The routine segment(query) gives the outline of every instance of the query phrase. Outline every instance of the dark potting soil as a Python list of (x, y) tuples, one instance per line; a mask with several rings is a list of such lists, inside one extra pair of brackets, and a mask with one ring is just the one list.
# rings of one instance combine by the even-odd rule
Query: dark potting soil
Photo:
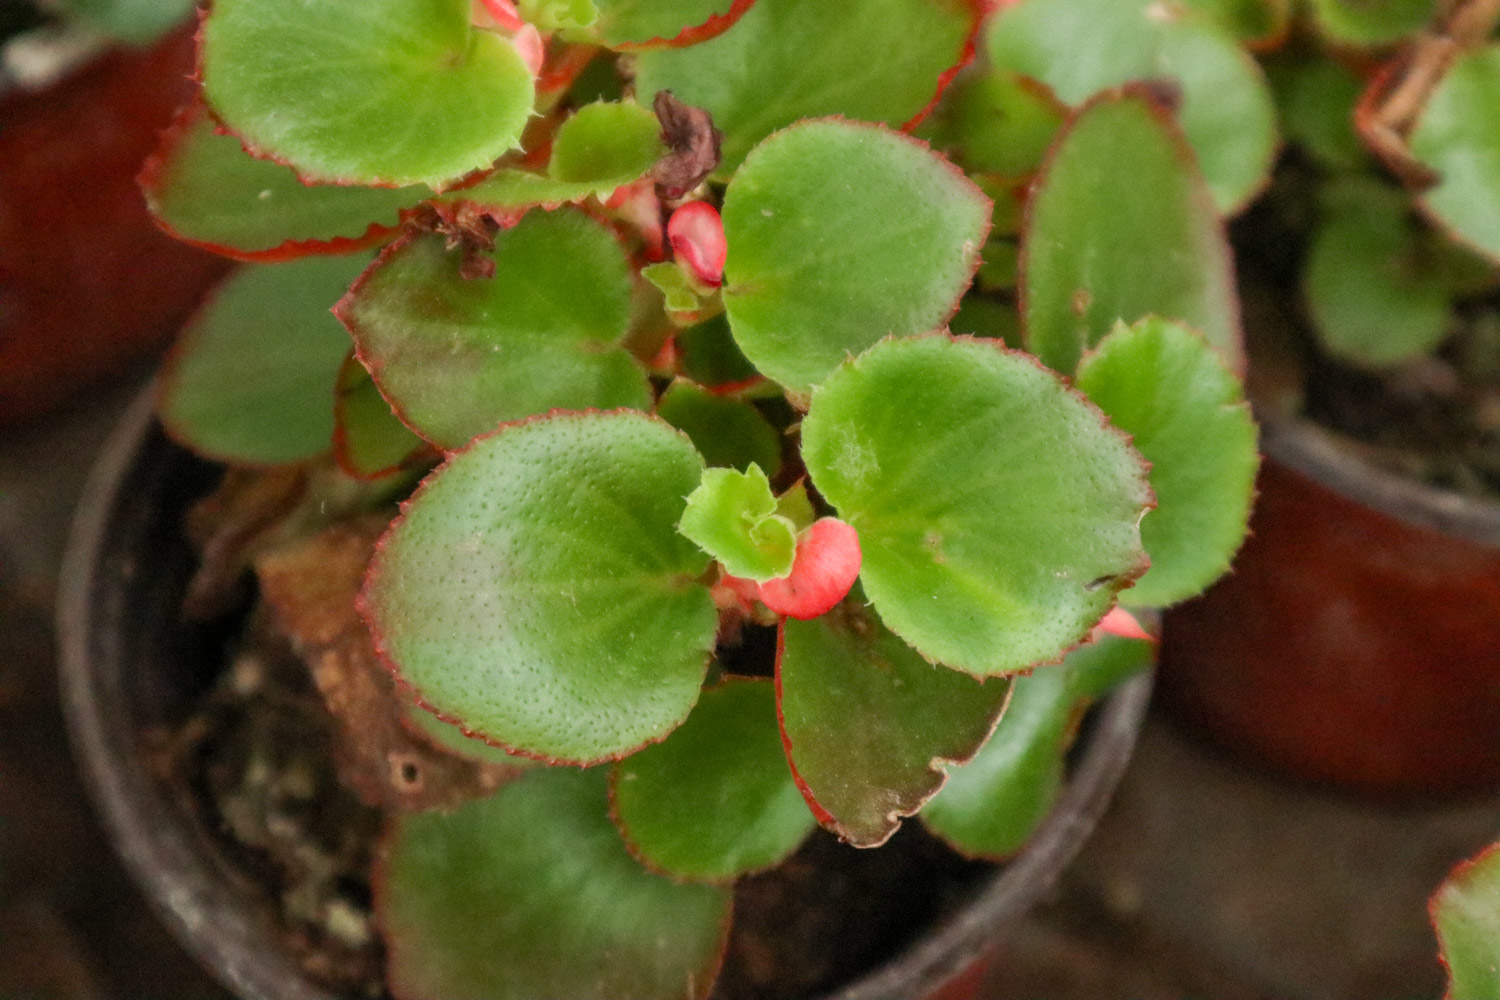
[[(254, 615), (222, 675), (180, 727), (151, 735), (154, 757), (164, 778), (186, 789), (189, 805), (215, 839), (230, 869), (266, 899), (290, 949), (309, 977), (345, 997), (385, 998), (384, 953), (372, 919), (368, 870), (383, 816), (337, 781), (334, 724), (304, 665), (262, 615)], [(713, 1000), (793, 1000), (831, 989), (882, 962), (968, 898), (992, 866), (960, 859), (914, 822), (878, 850), (855, 850), (818, 830), (792, 858), (773, 871), (744, 878), (736, 887), (733, 932)]]

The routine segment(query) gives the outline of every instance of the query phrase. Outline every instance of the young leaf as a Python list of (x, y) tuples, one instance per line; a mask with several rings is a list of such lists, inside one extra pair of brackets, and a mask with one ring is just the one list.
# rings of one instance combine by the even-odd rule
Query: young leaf
[(636, 64), (636, 94), (643, 103), (664, 89), (691, 105), (707, 109), (724, 136), (721, 176), (727, 177), (762, 138), (801, 119), (834, 114), (899, 126), (920, 117), (939, 91), (947, 73), (967, 56), (979, 6), (966, 0), (872, 0), (858, 5), (800, 0), (759, 0), (732, 29), (710, 42), (685, 48), (642, 53)]
[(667, 152), (661, 137), (661, 126), (655, 115), (648, 109), (632, 103), (609, 103), (599, 102), (582, 107), (561, 125), (554, 141), (548, 167), (549, 176), (560, 182), (598, 185), (612, 189), (640, 178)]
[(775, 865), (791, 854), (816, 824), (793, 779), (777, 732), (775, 687), (769, 680), (734, 678), (704, 692), (688, 720), (665, 741), (617, 763), (610, 778), (614, 817), (632, 853), (649, 867), (679, 878), (700, 881), (723, 881)]
[(864, 556), (862, 586), (887, 626), (928, 658), (978, 675), (1008, 674), (1057, 657), (1083, 637), (1115, 601), (1113, 597), (1146, 569), (1138, 522), (1152, 500), (1141, 458), (1094, 406), (1033, 360), (988, 341), (933, 336), (882, 342), (836, 370), (814, 393), (802, 430), (804, 460), (818, 490), (858, 532)]
[(732, 896), (728, 888), (679, 884), (645, 871), (627, 852), (608, 816), (606, 772), (545, 768), (505, 785), (491, 798), (472, 802), (450, 815), (433, 812), (394, 815), (382, 841), (375, 888), (376, 911), (389, 951), (389, 982), (395, 996), (449, 1000), (535, 1000), (539, 997), (566, 997), (570, 1000), (695, 1000), (708, 995), (726, 945)]
[(1411, 152), (1440, 176), (1439, 184), (1421, 196), (1418, 203), (1441, 225), (1461, 240), (1496, 260), (1500, 260), (1500, 136), (1494, 126), (1500, 115), (1500, 44), (1460, 56), (1432, 93), (1410, 136)]
[(307, 181), (397, 186), (420, 183), (437, 186), (485, 166), (516, 145), (531, 111), (534, 89), (531, 73), (510, 40), (470, 26), (470, 0), (367, 0), (309, 3), (304, 0), (216, 0), (203, 26), (201, 58), (204, 92), (212, 108), (254, 153), (287, 162)]
[(394, 473), (430, 451), (425, 442), (408, 429), (395, 415), (364, 367), (351, 352), (343, 363), (336, 380), (333, 443), (335, 460), (346, 473), (359, 479), (372, 480)]
[(1127, 89), (1098, 99), (1079, 112), (1059, 139), (1033, 193), (1023, 244), (1021, 283), (1025, 334), (1029, 348), (1051, 368), (1071, 375), (1083, 351), (1105, 336), (1120, 319), (1129, 323), (1148, 315), (1171, 316), (1202, 332), (1236, 372), (1244, 365), (1228, 243), (1191, 154), (1167, 114), (1142, 91)]
[(990, 206), (983, 194), (958, 171), (918, 142), (876, 126), (823, 119), (791, 127), (763, 142), (731, 181), (724, 200), (723, 219), (730, 246), (723, 300), (735, 341), (761, 372), (795, 391), (806, 392), (844, 359), (890, 334), (916, 334), (938, 327), (953, 313), (976, 268), (988, 226)]
[(337, 313), (353, 334), (361, 360), (407, 424), (438, 447), (450, 450), (504, 422), (559, 408), (650, 408), (651, 396), (644, 371), (620, 345), (630, 322), (630, 278), (626, 255), (608, 229), (575, 209), (534, 213), (495, 237), (495, 277), (470, 281), (461, 275), (462, 254), (446, 251), (443, 237), (433, 234), (406, 239), (390, 247), (338, 305)]
[(658, 401), (657, 414), (669, 423), (686, 433), (711, 467), (730, 467), (744, 472), (753, 462), (769, 477), (774, 477), (781, 467), (781, 436), (750, 402), (716, 395), (685, 379), (677, 379)]
[(1310, 0), (1310, 7), (1317, 27), (1325, 37), (1336, 44), (1373, 46), (1393, 43), (1421, 29), (1434, 15), (1434, 0)]
[(1417, 236), (1407, 217), (1406, 198), (1398, 191), (1360, 179), (1330, 193), (1327, 215), (1316, 230), (1307, 258), (1304, 284), (1309, 310), (1323, 346), (1334, 355), (1358, 364), (1375, 367), (1397, 364), (1430, 351), (1446, 336), (1451, 319), (1451, 297), (1443, 279), (1422, 261)]
[[(1221, 212), (1232, 213), (1245, 205), (1264, 184), (1273, 162), (1276, 141), (1274, 109), (1268, 87), (1255, 61), (1220, 27), (1198, 11), (1184, 5), (1153, 0), (1024, 0), (1001, 8), (987, 30), (988, 53), (995, 66), (1043, 81), (1065, 102), (1077, 105), (1110, 88), (1136, 81), (1168, 81), (1181, 90), (1181, 106), (1178, 118)], [(1119, 172), (1122, 184), (1135, 180), (1127, 165), (1102, 159), (1095, 168)]]
[(198, 101), (184, 107), (140, 177), (148, 208), (165, 231), (192, 244), (242, 260), (284, 260), (312, 253), (341, 253), (380, 241), (395, 231), (404, 212), (432, 194), (425, 186), (396, 189), (304, 184), (289, 167), (248, 155), (234, 137), (217, 133), (205, 107)]
[(1450, 979), (1445, 997), (1451, 1000), (1493, 1000), (1500, 997), (1500, 847), (1493, 845), (1455, 869), (1429, 902), (1429, 912), (1440, 943), (1443, 963)]
[(1150, 666), (1155, 652), (1150, 642), (1106, 636), (1072, 651), (1062, 664), (1039, 668), (1029, 675), (1013, 679), (1010, 700), (992, 736), (969, 762), (949, 768), (947, 782), (920, 814), (925, 825), (966, 856), (1005, 860), (1020, 850), (1051, 809), (1063, 784), (1066, 755), (1077, 721), (1087, 703), (1131, 675)]
[(1121, 599), (1133, 605), (1163, 607), (1196, 595), (1225, 572), (1245, 536), (1258, 462), (1255, 426), (1238, 380), (1201, 337), (1178, 323), (1151, 317), (1128, 327), (1121, 324), (1081, 363), (1075, 384), (1109, 416), (1112, 425), (1131, 435), (1133, 445), (1150, 463), (1149, 480), (1158, 504), (1142, 519), (1141, 536), (1152, 566)]
[(707, 589), (697, 582), (709, 560), (675, 530), (687, 495), (697, 485), (703, 466), (687, 439), (656, 418), (624, 411), (611, 414), (561, 414), (505, 427), (452, 456), (429, 477), (384, 538), (366, 581), (361, 607), (386, 657), (428, 706), (479, 736), (524, 754), (575, 764), (617, 759), (667, 736), (696, 701), (714, 639), (716, 616)]
[(621, 51), (632, 51), (699, 44), (715, 37), (732, 27), (756, 0), (596, 0), (599, 16), (587, 36), (609, 48)]
[(796, 541), (793, 525), (776, 513), (777, 505), (764, 472), (757, 465), (751, 465), (746, 472), (720, 468), (706, 469), (699, 485), (688, 497), (678, 530), (716, 560), (732, 575), (761, 582), (785, 576), (792, 570)]
[(245, 265), (229, 277), (184, 329), (162, 372), (159, 414), (172, 437), (203, 455), (236, 464), (265, 465), (301, 461), (329, 450), (333, 426), (334, 383), (350, 345), (348, 337), (329, 309), (371, 259), (367, 253), (350, 257), (315, 257), (274, 265)]
[(900, 825), (901, 817), (915, 814), (945, 781), (941, 763), (969, 759), (988, 737), (1006, 702), (1010, 681), (1003, 679), (978, 680), (964, 673), (928, 663), (882, 626), (878, 618), (857, 599), (814, 621), (785, 620), (781, 627), (777, 668), (780, 720), (787, 753), (804, 795), (824, 826), (858, 847), (883, 844)]

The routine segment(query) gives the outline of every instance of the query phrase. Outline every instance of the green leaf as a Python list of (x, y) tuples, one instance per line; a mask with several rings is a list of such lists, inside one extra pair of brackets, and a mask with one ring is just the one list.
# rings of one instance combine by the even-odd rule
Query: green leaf
[(1500, 850), (1494, 844), (1470, 860), (1459, 865), (1430, 901), (1429, 908), (1449, 978), (1445, 996), (1454, 1000), (1493, 1000), (1500, 997)]
[(877, 127), (837, 120), (801, 123), (763, 142), (732, 180), (724, 199), (723, 220), (729, 247), (723, 299), (736, 342), (761, 372), (795, 391), (806, 392), (843, 360), (889, 334), (914, 334), (938, 328), (952, 313), (975, 271), (991, 208), (981, 192), (951, 165), (916, 141)]
[(1007, 177), (1023, 177), (1038, 169), (1052, 140), (1068, 114), (1068, 108), (1040, 81), (1002, 70), (989, 69), (983, 73), (963, 76), (946, 94), (929, 129), (933, 142), (968, 170), (998, 174)]
[(584, 106), (562, 124), (555, 138), (548, 170), (553, 179), (567, 183), (590, 183), (614, 188), (643, 176), (668, 151), (661, 139), (661, 124), (650, 110), (631, 103), (600, 103)]
[(949, 768), (947, 782), (920, 814), (926, 826), (966, 856), (1006, 860), (1021, 849), (1053, 807), (1064, 781), (1066, 754), (1085, 704), (1126, 678), (1149, 667), (1155, 654), (1151, 642), (1107, 636), (1072, 651), (1061, 665), (1040, 667), (1029, 675), (1013, 679), (1010, 700), (991, 738), (969, 762)]
[(1010, 681), (1001, 678), (982, 681), (946, 667), (929, 664), (882, 626), (875, 614), (854, 598), (814, 621), (783, 620), (777, 668), (780, 716), (788, 754), (805, 796), (824, 826), (859, 847), (883, 844), (899, 827), (901, 818), (915, 814), (945, 781), (941, 764), (971, 758), (989, 735), (1006, 702)]
[(679, 884), (646, 871), (628, 854), (608, 816), (605, 771), (538, 770), (502, 787), (492, 798), (468, 803), (450, 816), (434, 812), (395, 815), (383, 840), (376, 896), (377, 917), (387, 942), (390, 986), (394, 995), (452, 1000), (535, 1000), (542, 997), (575, 1000), (698, 1000), (709, 992), (727, 941), (731, 904), (729, 888)]
[(1071, 375), (1083, 350), (1096, 344), (1120, 319), (1129, 323), (1148, 315), (1171, 316), (1201, 331), (1236, 372), (1244, 365), (1228, 241), (1189, 151), (1167, 115), (1141, 93), (1128, 91), (1099, 100), (1081, 110), (1064, 132), (1033, 193), (1028, 227), (1023, 237), (1022, 289), (1023, 319), (1028, 346), (1048, 367)]
[(1272, 69), (1271, 78), (1279, 102), (1288, 139), (1299, 144), (1324, 166), (1337, 170), (1361, 170), (1368, 164), (1369, 157), (1354, 127), (1354, 110), (1364, 88), (1363, 83), (1337, 61), (1320, 57), (1276, 64)]
[(775, 687), (769, 680), (734, 678), (705, 691), (690, 717), (667, 740), (617, 763), (610, 781), (615, 819), (632, 853), (649, 867), (677, 878), (701, 881), (724, 881), (775, 865), (792, 853), (816, 824), (792, 777), (777, 729)]
[(697, 698), (714, 640), (716, 617), (707, 589), (697, 582), (709, 560), (675, 530), (687, 495), (699, 482), (703, 463), (685, 437), (654, 417), (628, 412), (608, 414), (560, 414), (504, 428), (451, 457), (431, 475), (380, 544), (361, 603), (384, 654), (426, 703), (490, 742), (533, 756), (574, 764), (616, 759), (663, 738), (684, 719)]
[(219, 116), (255, 153), (287, 162), (309, 181), (397, 186), (420, 183), (437, 186), (488, 165), (516, 144), (530, 115), (535, 88), (529, 71), (509, 39), (470, 27), (470, 0), (368, 0), (310, 3), (305, 0), (216, 0), (203, 26), (201, 59), (204, 93)]
[(795, 530), (791, 522), (777, 514), (777, 505), (764, 472), (754, 464), (746, 472), (714, 467), (705, 471), (700, 484), (688, 497), (679, 527), (682, 534), (722, 564), (732, 575), (762, 582), (787, 576), (792, 568), (795, 551)]
[(974, 30), (974, 6), (967, 0), (871, 0), (858, 4), (788, 0), (758, 0), (733, 28), (712, 41), (684, 48), (643, 53), (636, 62), (636, 95), (645, 104), (659, 91), (670, 90), (683, 102), (707, 109), (724, 135), (720, 176), (727, 178), (761, 139), (803, 118), (833, 115), (900, 126), (918, 117), (937, 95), (941, 75), (958, 64)]
[(730, 467), (744, 471), (753, 463), (773, 478), (781, 467), (781, 436), (750, 402), (717, 395), (687, 380), (677, 379), (658, 401), (657, 412), (660, 417), (687, 434), (709, 465)]
[(184, 329), (163, 370), (159, 414), (172, 436), (199, 453), (218, 460), (250, 465), (268, 465), (300, 461), (328, 451), (334, 427), (333, 408), (336, 377), (350, 346), (348, 336), (329, 309), (371, 259), (367, 253), (348, 257), (312, 257), (281, 264), (243, 266), (224, 281)]
[(405, 239), (388, 250), (339, 305), (338, 314), (352, 332), (362, 360), (406, 423), (440, 448), (452, 449), (501, 423), (559, 408), (650, 408), (651, 395), (644, 371), (620, 344), (630, 323), (630, 274), (625, 253), (606, 227), (576, 210), (530, 213), (517, 225), (496, 235), (494, 278), (469, 281), (460, 275), (462, 255), (446, 250), (443, 237), (434, 234)]
[(196, 0), (62, 0), (61, 6), (67, 13), (100, 30), (112, 38), (130, 45), (147, 45), (186, 20), (196, 7)]
[(1452, 320), (1450, 294), (1443, 279), (1421, 260), (1419, 242), (1406, 214), (1406, 197), (1400, 192), (1360, 178), (1329, 196), (1328, 213), (1316, 230), (1308, 254), (1303, 284), (1309, 310), (1322, 345), (1332, 354), (1357, 364), (1374, 367), (1394, 365), (1431, 351), (1444, 339)]
[(350, 475), (365, 480), (373, 480), (391, 474), (412, 463), (415, 458), (429, 451), (425, 442), (406, 427), (395, 415), (364, 367), (351, 352), (346, 358), (337, 376), (335, 397), (333, 442), (335, 458), (342, 469)]
[(1418, 203), (1442, 226), (1457, 238), (1495, 260), (1500, 260), (1500, 137), (1494, 125), (1500, 118), (1500, 45), (1493, 45), (1460, 57), (1436, 87), (1409, 137), (1411, 152), (1440, 176), (1439, 184), (1422, 195)]
[(248, 155), (233, 136), (218, 134), (202, 103), (195, 102), (185, 107), (155, 155), (143, 170), (141, 180), (148, 208), (163, 227), (180, 239), (238, 259), (283, 260), (314, 253), (340, 253), (381, 240), (400, 225), (402, 212), (432, 195), (426, 187), (396, 189), (304, 184), (290, 168)]
[(758, 373), (736, 344), (729, 328), (727, 317), (721, 313), (712, 318), (677, 332), (675, 338), (682, 374), (703, 386), (716, 387), (739, 384), (756, 378)]
[(642, 267), (641, 276), (662, 293), (665, 308), (669, 314), (692, 314), (704, 308), (705, 303), (700, 295), (699, 287), (682, 268), (673, 262), (660, 262)]
[(517, 7), (520, 16), (543, 33), (550, 33), (562, 30), (574, 30), (591, 26), (598, 17), (598, 9), (593, 0), (519, 0)]
[(1103, 415), (1053, 373), (993, 342), (931, 336), (882, 342), (840, 368), (815, 392), (802, 428), (803, 456), (816, 488), (860, 534), (863, 588), (888, 627), (929, 659), (981, 675), (1011, 673), (1057, 657), (1083, 637), (1114, 602), (1114, 595), (1146, 569), (1138, 523), (1151, 498), (1142, 461), (1120, 433), (1106, 426)]
[(403, 719), (409, 728), (414, 728), (439, 746), (454, 754), (487, 763), (503, 764), (518, 768), (528, 768), (542, 765), (532, 759), (513, 755), (480, 739), (468, 736), (458, 726), (443, 720), (410, 700), (403, 702)]
[(1434, 16), (1434, 0), (1308, 0), (1315, 24), (1325, 37), (1338, 44), (1371, 46), (1390, 44), (1418, 31)]
[(1149, 480), (1158, 502), (1142, 521), (1141, 534), (1151, 567), (1121, 599), (1133, 605), (1163, 607), (1196, 595), (1224, 573), (1246, 534), (1258, 460), (1256, 429), (1240, 383), (1200, 336), (1178, 323), (1151, 317), (1128, 328), (1122, 324), (1081, 363), (1075, 385), (1106, 413), (1114, 426), (1131, 435), (1132, 443), (1150, 464)]
[(1259, 49), (1277, 46), (1285, 40), (1290, 28), (1292, 17), (1292, 0), (1185, 0), (1188, 6), (1195, 8), (1211, 18), (1241, 41)]
[[(1274, 108), (1268, 86), (1256, 63), (1232, 36), (1200, 12), (1169, 0), (1025, 0), (1003, 8), (991, 21), (987, 37), (989, 57), (997, 67), (1042, 80), (1065, 102), (1079, 105), (1102, 91), (1133, 81), (1169, 80), (1181, 87), (1182, 103), (1178, 118), (1221, 212), (1232, 213), (1245, 205), (1264, 184), (1273, 162), (1276, 143)], [(1096, 164), (1097, 170), (1118, 170), (1123, 183), (1134, 179), (1127, 166), (1105, 160)]]
[(691, 45), (713, 38), (731, 27), (751, 6), (756, 0), (596, 0), (600, 14), (587, 37), (609, 48), (627, 51)]

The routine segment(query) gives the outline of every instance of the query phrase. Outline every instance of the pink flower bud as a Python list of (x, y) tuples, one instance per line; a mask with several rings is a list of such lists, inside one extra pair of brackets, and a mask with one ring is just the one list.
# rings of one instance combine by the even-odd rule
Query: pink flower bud
[(712, 205), (700, 200), (680, 206), (669, 219), (667, 233), (670, 244), (678, 260), (686, 265), (700, 282), (711, 287), (718, 287), (722, 282), (727, 253), (727, 243), (720, 214)]
[(1092, 642), (1105, 634), (1114, 635), (1123, 638), (1155, 641), (1154, 637), (1144, 629), (1128, 611), (1118, 605), (1109, 611), (1095, 627), (1090, 637)]
[(798, 535), (792, 571), (787, 577), (759, 584), (759, 599), (773, 612), (802, 620), (815, 618), (831, 610), (848, 594), (859, 574), (862, 558), (857, 532), (852, 526), (836, 518), (826, 517), (818, 520)]
[(488, 28), (498, 28), (511, 32), (519, 32), (525, 24), (511, 0), (472, 0), (472, 11), (471, 20), (475, 25)]

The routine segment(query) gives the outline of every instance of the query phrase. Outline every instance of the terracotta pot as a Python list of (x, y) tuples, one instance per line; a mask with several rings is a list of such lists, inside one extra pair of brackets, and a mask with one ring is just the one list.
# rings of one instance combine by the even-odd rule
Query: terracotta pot
[(157, 229), (146, 210), (134, 178), (177, 107), (192, 94), (193, 42), (189, 27), (148, 49), (116, 49), (100, 54), (44, 90), (0, 92), (0, 288), (0, 425), (26, 420), (162, 346), (230, 262), (178, 242)]
[[(248, 1000), (334, 1000), (325, 990), (304, 978), (280, 943), (266, 891), (241, 878), (231, 878), (215, 842), (148, 766), (139, 744), (143, 727), (177, 720), (213, 679), (216, 637), (206, 629), (182, 625), (176, 613), (194, 560), (180, 530), (181, 512), (215, 479), (215, 470), (168, 442), (153, 419), (149, 395), (136, 403), (103, 451), (82, 499), (64, 569), (59, 609), (63, 701), (74, 749), (99, 810), (125, 863), (186, 946), (234, 992)], [(900, 955), (834, 994), (840, 1000), (914, 1000), (947, 987), (943, 1000), (966, 1000), (979, 988), (974, 966), (995, 940), (1045, 893), (1094, 827), (1114, 791), (1136, 740), (1152, 682), (1144, 675), (1113, 693), (1096, 711), (1075, 754), (1076, 765), (1061, 800), (1027, 849), (977, 887), (971, 902)]]
[(1160, 685), (1163, 702), (1183, 719), (1221, 744), (1299, 778), (1387, 796), (1437, 795), (1500, 786), (1500, 504), (1459, 497), (1403, 478), (1359, 459), (1319, 428), (1304, 422), (1271, 421), (1263, 426), (1264, 463), (1249, 540), (1235, 562), (1235, 571), (1199, 599), (1167, 614)]

